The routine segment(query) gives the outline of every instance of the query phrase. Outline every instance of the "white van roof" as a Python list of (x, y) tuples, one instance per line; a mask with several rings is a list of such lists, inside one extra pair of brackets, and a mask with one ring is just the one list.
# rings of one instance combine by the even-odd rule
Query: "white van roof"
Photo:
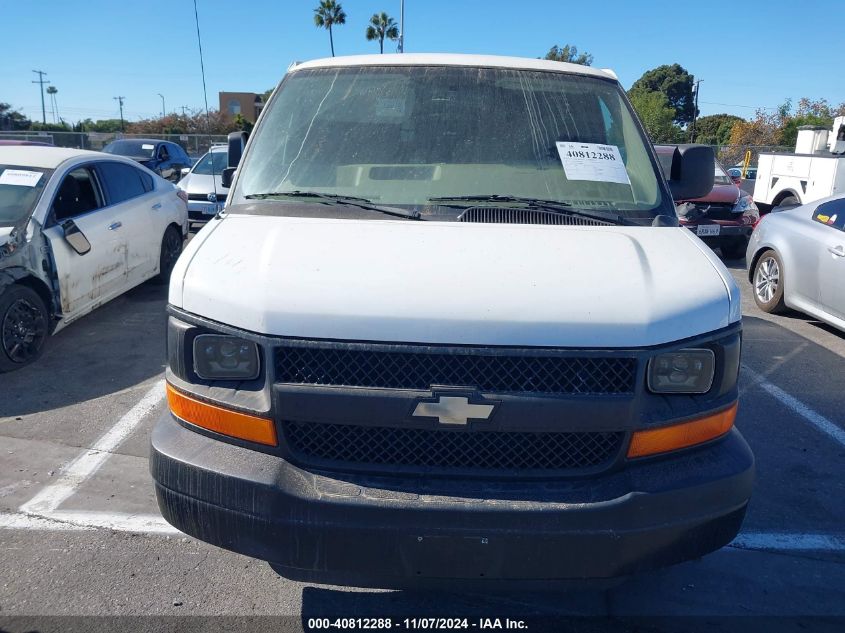
[(583, 65), (539, 59), (483, 55), (449, 54), (432, 54), (428, 53), (414, 54), (380, 54), (336, 57), (313, 60), (297, 64), (289, 69), (293, 72), (304, 69), (335, 67), (374, 66), (452, 66), (500, 68), (547, 71), (593, 76), (616, 81), (616, 74), (608, 69), (602, 70)]

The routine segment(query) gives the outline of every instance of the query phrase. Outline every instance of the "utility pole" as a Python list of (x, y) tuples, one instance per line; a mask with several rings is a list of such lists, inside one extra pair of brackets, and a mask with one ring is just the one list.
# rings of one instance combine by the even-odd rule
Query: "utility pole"
[(694, 107), (693, 118), (691, 127), (690, 140), (691, 143), (695, 141), (695, 128), (698, 111), (698, 101), (700, 88), (700, 84), (702, 80), (698, 79), (695, 83)]
[(398, 52), (403, 54), (404, 50), (404, 0), (400, 0), (400, 30), (398, 44)]
[(33, 70), (32, 72), (39, 75), (39, 79), (35, 81), (32, 81), (32, 83), (38, 83), (40, 86), (42, 109), (42, 123), (46, 125), (46, 112), (44, 96), (44, 83), (51, 83), (42, 78), (48, 73), (40, 70)]
[(189, 106), (183, 105), (179, 107), (181, 108), (183, 117), (187, 116), (186, 114), (186, 110), (187, 110)]
[(125, 97), (122, 96), (113, 97), (113, 99), (118, 101), (119, 105), (120, 113), (121, 128), (121, 132), (125, 131), (124, 130), (123, 106), (123, 101)]
[(162, 118), (166, 117), (165, 99), (164, 95), (160, 94), (162, 93), (157, 93), (160, 98), (161, 98), (162, 104)]

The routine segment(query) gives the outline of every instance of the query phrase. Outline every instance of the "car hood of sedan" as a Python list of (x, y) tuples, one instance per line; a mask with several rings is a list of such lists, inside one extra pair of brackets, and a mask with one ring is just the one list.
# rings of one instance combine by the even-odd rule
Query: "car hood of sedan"
[(715, 184), (708, 195), (698, 199), (685, 200), (682, 202), (689, 202), (717, 204), (735, 204), (739, 198), (740, 194), (739, 188), (733, 184)]
[(723, 328), (740, 319), (739, 294), (733, 278), (703, 243), (683, 228), (534, 226), (398, 220), (352, 220), (229, 214), (210, 223), (188, 246), (176, 266), (171, 281), (170, 304), (212, 320), (261, 334), (309, 338), (454, 344), (588, 347), (595, 348), (649, 346), (683, 339)]
[(179, 181), (178, 186), (184, 190), (189, 194), (206, 194), (215, 192), (218, 194), (223, 194), (228, 193), (228, 190), (222, 186), (222, 175), (211, 175), (190, 173)]

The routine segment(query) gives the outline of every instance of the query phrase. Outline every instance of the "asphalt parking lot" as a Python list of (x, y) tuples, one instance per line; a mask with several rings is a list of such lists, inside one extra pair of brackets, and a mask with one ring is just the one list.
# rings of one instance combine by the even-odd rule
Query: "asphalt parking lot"
[[(630, 616), (660, 617), (639, 630), (702, 630), (732, 621), (719, 616), (771, 616), (762, 630), (841, 630), (845, 625), (845, 423), (845, 335), (800, 315), (768, 316), (755, 308), (742, 262), (728, 262), (742, 288), (744, 299), (744, 350), (738, 426), (757, 455), (758, 481), (742, 534), (733, 544), (700, 560), (632, 578), (611, 589), (550, 593), (466, 594), (368, 591), (304, 585), (280, 579), (266, 564), (205, 545), (172, 530), (158, 514), (147, 466), (149, 434), (164, 405), (163, 372), (166, 289), (146, 283), (74, 324), (49, 341), (44, 357), (33, 366), (0, 379), (0, 631), (50, 630), (43, 616), (245, 616), (239, 626), (248, 629), (254, 616), (288, 616), (273, 628), (301, 628), (313, 617), (403, 617), (610, 616), (610, 620), (585, 620), (577, 630), (628, 630), (619, 618)], [(57, 628), (68, 629), (72, 620), (51, 620)], [(674, 616), (701, 616), (681, 625)], [(743, 630), (756, 630), (751, 620), (742, 622)]]

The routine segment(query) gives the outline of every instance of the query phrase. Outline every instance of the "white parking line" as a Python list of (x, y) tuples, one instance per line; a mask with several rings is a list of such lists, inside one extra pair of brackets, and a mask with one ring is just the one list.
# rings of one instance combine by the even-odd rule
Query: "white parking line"
[(741, 369), (753, 379), (754, 384), (758, 386), (816, 427), (820, 431), (830, 437), (845, 448), (845, 431), (834, 423), (779, 387), (769, 382), (765, 377), (743, 364)]
[(20, 508), (22, 513), (45, 516), (53, 512), (105, 463), (111, 453), (126, 439), (149, 412), (153, 410), (165, 396), (164, 380), (160, 379), (151, 387), (138, 403), (134, 406), (88, 450), (64, 468), (63, 473), (54, 484), (48, 486)]

